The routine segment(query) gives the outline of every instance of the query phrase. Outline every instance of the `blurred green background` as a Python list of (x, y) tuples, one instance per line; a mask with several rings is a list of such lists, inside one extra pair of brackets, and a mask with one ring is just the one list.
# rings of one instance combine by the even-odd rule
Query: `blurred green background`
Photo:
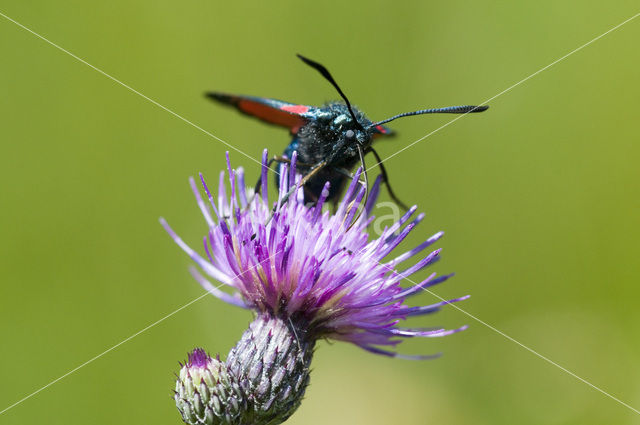
[[(456, 271), (457, 277), (435, 291), (444, 298), (472, 294), (460, 307), (640, 410), (639, 330), (640, 146), (638, 139), (640, 17), (491, 102), (490, 111), (461, 119), (386, 162), (399, 195), (427, 211), (427, 218), (406, 246), (414, 245), (439, 229), (445, 230), (443, 259), (434, 269), (441, 273)], [(161, 215), (188, 241), (197, 247), (206, 227), (187, 184), (187, 177), (201, 171), (213, 179), (223, 166), (224, 145), (0, 17), (2, 153), (0, 157), (0, 277), (0, 406), (1, 410), (196, 298), (203, 291), (187, 272), (188, 261), (158, 224)], [(297, 51), (326, 64), (353, 101), (374, 120), (417, 108), (480, 103), (640, 11), (636, 1), (440, 2), (255, 2), (117, 0), (109, 2), (3, 0), (0, 11), (256, 158), (264, 147), (278, 153), (288, 141), (287, 132), (260, 124), (205, 100), (201, 93), (210, 88), (316, 105), (337, 97), (329, 84), (293, 56)], [(449, 309), (416, 322), (422, 326), (470, 324), (470, 330), (445, 339), (408, 341), (400, 346), (404, 353), (445, 352), (441, 360), (410, 362), (373, 356), (347, 344), (319, 344), (307, 398), (289, 424), (640, 424), (637, 414), (458, 311)], [(181, 424), (170, 396), (178, 363), (194, 345), (226, 355), (248, 323), (251, 315), (207, 296), (1, 415), (0, 424)], [(451, 120), (453, 116), (426, 116), (394, 122), (399, 137), (376, 144), (384, 158)], [(232, 152), (233, 164), (245, 166), (252, 182), (258, 171), (255, 162)], [(425, 304), (438, 300), (424, 293), (412, 302)]]

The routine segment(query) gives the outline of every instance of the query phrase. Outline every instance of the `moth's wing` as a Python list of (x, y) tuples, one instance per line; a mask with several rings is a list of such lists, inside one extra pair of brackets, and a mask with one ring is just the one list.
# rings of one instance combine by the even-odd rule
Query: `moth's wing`
[(295, 104), (273, 99), (250, 96), (238, 95), (234, 95), (217, 92), (207, 92), (207, 97), (218, 102), (236, 107), (241, 112), (253, 116), (265, 122), (272, 124), (289, 128), (294, 134), (303, 125), (310, 120), (314, 119), (317, 113), (318, 108), (310, 106)]
[(382, 125), (378, 125), (374, 127), (373, 126), (374, 132), (374, 137), (387, 136), (392, 136), (394, 135), (394, 131), (390, 128)]

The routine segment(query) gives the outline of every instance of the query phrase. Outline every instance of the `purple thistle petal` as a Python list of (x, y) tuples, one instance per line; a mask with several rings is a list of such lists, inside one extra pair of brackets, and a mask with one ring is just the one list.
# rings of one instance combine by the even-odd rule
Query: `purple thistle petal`
[(225, 154), (226, 163), (227, 167), (227, 171), (229, 175), (230, 184), (233, 185), (234, 183), (234, 179), (231, 178), (234, 172), (234, 170), (232, 169), (230, 160), (229, 151), (226, 151)]
[(165, 220), (161, 217), (160, 221), (162, 225), (176, 243), (181, 248), (205, 271), (211, 276), (220, 281), (227, 284), (231, 284), (231, 280), (230, 277), (222, 273), (201, 257), (185, 244), (179, 236), (173, 231)]
[(446, 336), (466, 330), (468, 327), (466, 325), (456, 329), (446, 330), (441, 328), (439, 329), (425, 328), (427, 329), (420, 328), (416, 329), (408, 328), (400, 328), (396, 327), (387, 329), (370, 329), (371, 332), (383, 335), (387, 335), (390, 337), (396, 336), (403, 337), (441, 337)]
[(204, 179), (203, 175), (199, 172), (200, 179), (211, 206), (218, 220), (221, 220), (222, 218), (219, 213), (218, 209), (217, 209), (213, 199), (213, 197)]
[(438, 311), (441, 307), (450, 304), (468, 299), (470, 295), (465, 296), (441, 302), (426, 306), (405, 308), (399, 313), (408, 316), (414, 316), (428, 314)]
[(187, 365), (190, 367), (198, 367), (203, 368), (207, 366), (212, 359), (205, 351), (204, 349), (200, 348), (195, 348), (192, 352), (188, 354), (188, 358)]
[(322, 208), (329, 194), (330, 183), (326, 182), (324, 186), (319, 199), (315, 207), (314, 208), (314, 214), (312, 222), (315, 223), (318, 221), (318, 216), (319, 218), (322, 213)]
[(229, 208), (230, 210), (229, 215), (232, 215), (234, 211), (236, 211), (238, 207), (237, 203), (236, 182), (235, 170), (231, 169), (231, 167), (228, 150), (226, 153), (227, 165), (229, 176), (229, 182), (231, 189), (231, 193), (229, 201)]
[(373, 353), (390, 357), (403, 359), (408, 360), (428, 360), (438, 358), (443, 354), (439, 353), (428, 355), (405, 355), (390, 351), (380, 349), (375, 347), (367, 346), (360, 346), (365, 350)]
[(264, 149), (262, 158), (261, 181), (262, 188), (261, 193), (263, 204), (269, 205), (268, 196), (268, 178), (267, 174), (269, 169), (267, 163), (268, 165), (268, 153), (267, 149)]
[(439, 278), (433, 279), (436, 274), (434, 273), (425, 280), (419, 284), (415, 285), (392, 297), (393, 300), (405, 298), (416, 294), (423, 291), (427, 288), (434, 286), (445, 281), (450, 278), (454, 276), (454, 273), (447, 275), (440, 276)]
[(364, 208), (364, 215), (368, 217), (375, 206), (375, 203), (379, 195), (380, 187), (382, 179), (382, 175), (378, 175), (373, 185), (370, 190), (368, 199), (366, 204)]
[(351, 202), (355, 191), (357, 186), (359, 186), (359, 178), (363, 170), (360, 166), (356, 172), (348, 188), (345, 193), (341, 202), (335, 214), (336, 217), (342, 217), (348, 209), (348, 206)]
[(408, 259), (417, 254), (441, 238), (445, 233), (441, 231), (432, 236), (424, 242), (418, 246), (414, 248), (395, 258), (391, 263), (398, 264)]
[(282, 200), (289, 191), (288, 178), (288, 171), (289, 169), (288, 164), (282, 164), (281, 169), (280, 167), (281, 172), (279, 176), (278, 175), (279, 181), (279, 187), (278, 206), (279, 210), (281, 206), (280, 200)]
[(366, 187), (361, 187), (358, 191), (356, 197), (353, 202), (353, 206), (350, 206), (348, 212), (347, 216), (345, 219), (345, 223), (350, 224), (354, 218), (354, 216), (358, 213), (358, 209), (366, 192)]
[(291, 164), (289, 168), (289, 182), (288, 186), (289, 188), (293, 187), (296, 183), (296, 169), (297, 155), (297, 151), (294, 151), (291, 158)]
[(204, 289), (214, 296), (229, 304), (234, 305), (238, 307), (249, 309), (250, 307), (244, 302), (239, 298), (235, 297), (224, 292), (215, 287), (205, 278), (199, 273), (195, 267), (190, 267), (189, 270), (194, 277), (200, 284)]
[(196, 199), (198, 205), (209, 226), (210, 227), (214, 226), (214, 222), (203, 200), (197, 187), (196, 186), (194, 178), (190, 176), (189, 182)]
[(243, 209), (246, 208), (246, 207), (248, 203), (246, 195), (247, 189), (245, 184), (244, 175), (244, 170), (241, 166), (237, 170), (237, 175), (236, 173), (237, 180), (237, 184), (239, 192), (240, 197), (241, 205)]
[(393, 234), (414, 214), (417, 209), (417, 206), (413, 205), (415, 206), (410, 207), (408, 211), (395, 223), (385, 232), (387, 238), (393, 237)]
[[(405, 227), (400, 233), (400, 234), (396, 236), (391, 240), (387, 240), (387, 246), (384, 250), (380, 255), (383, 259), (385, 257), (403, 241), (414, 228), (418, 223), (414, 222)], [(422, 219), (419, 216), (418, 219)]]
[(465, 330), (469, 327), (465, 325), (458, 328), (449, 330), (444, 330), (441, 332), (435, 333), (427, 336), (430, 337), (442, 337), (454, 334)]
[(437, 257), (441, 251), (441, 249), (437, 249), (430, 254), (428, 256), (421, 260), (413, 266), (410, 267), (404, 271), (399, 273), (403, 279), (408, 277), (434, 262)]

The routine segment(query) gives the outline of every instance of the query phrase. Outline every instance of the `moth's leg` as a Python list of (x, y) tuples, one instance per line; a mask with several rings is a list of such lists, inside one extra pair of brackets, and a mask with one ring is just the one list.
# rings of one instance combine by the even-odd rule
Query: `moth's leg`
[(386, 185), (387, 191), (392, 200), (398, 204), (398, 205), (405, 210), (407, 210), (410, 208), (400, 200), (395, 194), (391, 188), (388, 175), (380, 157), (374, 149), (370, 147), (368, 150), (373, 153), (376, 159), (378, 165), (380, 169), (383, 181)]
[(278, 201), (266, 223), (265, 224), (269, 223), (273, 216), (276, 210), (283, 204), (288, 201), (289, 197), (300, 187), (304, 187), (304, 185), (327, 165), (327, 161), (321, 161), (312, 168), (310, 172), (305, 175), (300, 181), (300, 182), (288, 191), (282, 199)]
[[(360, 146), (358, 146), (358, 151), (363, 172), (364, 178), (365, 195), (364, 199), (360, 204), (362, 207), (358, 212), (356, 216), (351, 223), (347, 229), (347, 231), (353, 227), (353, 226), (358, 220), (361, 216), (364, 210), (364, 206), (367, 204), (369, 193), (369, 185), (367, 169), (365, 162), (364, 156), (364, 152)], [(353, 206), (354, 200), (347, 211), (348, 212)]]
[[(291, 164), (291, 160), (289, 158), (282, 156), (278, 156), (276, 155), (268, 161), (267, 166), (269, 169), (274, 162)], [(259, 194), (261, 190), (261, 177), (260, 177), (257, 182), (254, 188), (254, 197), (256, 195), (255, 194)], [(301, 165), (306, 167), (310, 167), (311, 165), (312, 164), (300, 163), (302, 162), (297, 162), (298, 165)]]

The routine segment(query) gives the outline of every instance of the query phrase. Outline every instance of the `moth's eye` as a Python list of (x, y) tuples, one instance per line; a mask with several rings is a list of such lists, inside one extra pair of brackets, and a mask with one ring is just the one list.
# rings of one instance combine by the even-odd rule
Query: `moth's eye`
[(347, 130), (345, 133), (345, 137), (348, 139), (353, 139), (355, 136), (355, 132), (352, 130)]

